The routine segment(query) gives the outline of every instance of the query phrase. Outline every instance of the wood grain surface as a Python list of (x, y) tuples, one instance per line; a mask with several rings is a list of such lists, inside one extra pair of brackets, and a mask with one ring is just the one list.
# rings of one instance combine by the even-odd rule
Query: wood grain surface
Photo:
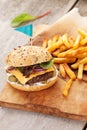
[[(0, 57), (1, 61), (0, 62), (0, 76), (1, 74), (0, 81), (0, 90), (2, 89), (5, 84), (6, 79), (6, 75), (4, 69), (3, 69), (5, 65), (4, 60), (8, 52), (12, 50), (15, 46), (22, 45), (28, 42), (28, 37), (20, 33), (16, 32), (10, 28), (9, 24), (11, 19), (18, 14), (22, 13), (23, 12), (29, 12), (29, 13), (37, 15), (42, 13), (47, 10), (51, 9), (52, 11), (52, 13), (48, 16), (43, 18), (38, 21), (38, 20), (33, 23), (35, 26), (39, 24), (45, 23), (45, 24), (49, 23), (50, 24), (52, 23), (67, 12), (72, 6), (72, 4), (76, 1), (72, 0), (61, 0), (63, 1), (55, 0), (56, 1), (50, 0), (51, 1), (47, 0), (43, 1), (44, 0), (28, 0), (30, 1), (24, 0), (25, 1), (20, 0), (16, 0), (14, 1), (10, 0), (6, 1), (7, 0), (1, 0), (0, 3), (0, 20), (1, 18), (0, 25), (0, 49), (1, 54)], [(75, 121), (69, 120), (62, 118), (54, 117), (46, 115), (38, 114), (39, 113), (21, 111), (17, 110), (13, 110), (4, 108), (0, 108), (0, 121), (1, 119), (0, 126), (0, 130), (64, 130), (73, 130), (73, 129), (77, 130), (81, 130), (83, 127), (85, 123), (86, 122)], [(80, 11), (82, 14), (83, 15), (87, 15), (87, 8), (86, 10), (87, 1), (85, 0), (79, 0), (79, 2), (76, 7), (80, 7)]]
[[(45, 90), (36, 92), (29, 92), (19, 91), (13, 88), (8, 84), (6, 84), (5, 88), (3, 90), (0, 94), (0, 105), (5, 107), (14, 108), (21, 110), (25, 110), (29, 111), (29, 110), (37, 112), (39, 112), (52, 115), (65, 117), (68, 118), (75, 119), (83, 121), (87, 121), (87, 91), (86, 86), (87, 88), (87, 83), (83, 83), (83, 81), (79, 83), (79, 81), (78, 80), (74, 81), (74, 82), (71, 89), (70, 90), (68, 97), (65, 98), (62, 94), (62, 89), (65, 83), (65, 82), (62, 78), (61, 80), (58, 76), (57, 83), (53, 86)], [(84, 92), (84, 96), (83, 94)]]

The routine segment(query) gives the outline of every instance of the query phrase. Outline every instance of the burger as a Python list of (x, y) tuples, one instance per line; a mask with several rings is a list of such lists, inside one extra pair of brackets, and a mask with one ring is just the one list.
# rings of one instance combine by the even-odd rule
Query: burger
[(6, 64), (7, 64), (6, 68), (7, 78), (7, 82), (13, 87), (20, 90), (25, 91), (37, 91), (45, 89), (51, 87), (57, 80), (57, 75), (58, 73), (56, 67), (54, 66), (54, 62), (52, 57), (50, 53), (45, 49), (41, 47), (37, 46), (20, 46), (16, 48), (13, 48), (15, 49), (11, 52), (10, 52), (6, 58)]

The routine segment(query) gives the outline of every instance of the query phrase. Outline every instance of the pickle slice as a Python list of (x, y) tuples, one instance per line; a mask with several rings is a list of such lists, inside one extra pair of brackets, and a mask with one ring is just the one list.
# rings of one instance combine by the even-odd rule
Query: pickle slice
[(8, 80), (12, 82), (17, 82), (17, 78), (16, 77), (11, 75), (12, 76), (9, 76)]

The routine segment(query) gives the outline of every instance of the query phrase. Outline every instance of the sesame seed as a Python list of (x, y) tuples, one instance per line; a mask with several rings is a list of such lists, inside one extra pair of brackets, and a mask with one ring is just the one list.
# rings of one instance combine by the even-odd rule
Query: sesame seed
[(21, 48), (21, 46), (17, 46), (20, 48)]

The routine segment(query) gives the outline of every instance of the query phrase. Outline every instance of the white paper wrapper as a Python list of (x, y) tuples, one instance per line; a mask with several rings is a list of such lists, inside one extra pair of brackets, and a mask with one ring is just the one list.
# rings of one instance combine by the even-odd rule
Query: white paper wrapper
[(43, 31), (43, 29), (41, 29), (41, 32), (40, 30), (38, 35), (34, 37), (33, 44), (39, 44), (46, 38), (50, 38), (54, 36), (56, 34), (61, 34), (68, 33), (70, 35), (75, 37), (77, 34), (77, 32), (78, 28), (83, 29), (85, 31), (87, 31), (87, 17), (83, 17), (79, 14), (78, 9), (79, 8), (74, 8), (73, 10), (66, 14), (53, 24), (48, 27)]

